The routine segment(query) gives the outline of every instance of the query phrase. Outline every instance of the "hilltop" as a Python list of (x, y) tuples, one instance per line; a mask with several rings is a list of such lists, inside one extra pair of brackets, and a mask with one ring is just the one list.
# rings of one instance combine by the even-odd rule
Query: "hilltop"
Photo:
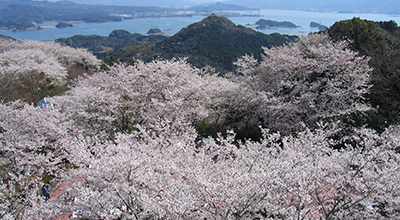
[(198, 67), (203, 67), (209, 65), (222, 72), (235, 70), (233, 63), (237, 58), (246, 54), (252, 55), (257, 58), (261, 58), (262, 47), (268, 47), (282, 45), (297, 38), (296, 36), (292, 36), (277, 34), (267, 35), (234, 23), (225, 17), (213, 14), (200, 21), (190, 25), (177, 33), (173, 36), (161, 41), (151, 44), (128, 46), (117, 50), (95, 54), (102, 59), (107, 59), (111, 56), (118, 58), (122, 61), (131, 61), (132, 57), (142, 59), (145, 61), (149, 61), (158, 57), (165, 59), (170, 59), (174, 57), (188, 57), (188, 62)]

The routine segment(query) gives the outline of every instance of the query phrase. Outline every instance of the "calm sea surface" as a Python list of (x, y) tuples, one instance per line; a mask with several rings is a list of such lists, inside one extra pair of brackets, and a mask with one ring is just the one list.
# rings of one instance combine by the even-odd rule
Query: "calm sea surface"
[[(33, 31), (13, 32), (5, 30), (0, 30), (0, 34), (10, 36), (19, 39), (27, 39), (43, 41), (47, 41), (54, 40), (58, 38), (66, 38), (75, 35), (93, 35), (108, 36), (113, 30), (120, 29), (124, 29), (132, 33), (136, 33), (145, 34), (150, 28), (159, 28), (168, 35), (173, 35), (183, 28), (195, 22), (202, 20), (205, 16), (195, 16), (191, 17), (180, 17), (158, 18), (141, 18), (129, 20), (125, 20), (121, 22), (95, 23), (75, 23), (73, 28), (55, 29), (57, 28), (48, 28), (38, 31)], [(299, 34), (305, 34), (318, 31), (318, 28), (310, 28), (310, 22), (314, 21), (320, 23), (329, 27), (337, 21), (349, 19), (356, 17), (369, 20), (378, 21), (386, 21), (393, 20), (400, 24), (400, 16), (381, 14), (338, 13), (336, 12), (312, 12), (283, 10), (261, 10), (260, 14), (264, 17), (228, 17), (235, 23), (250, 27), (255, 28), (253, 24), (261, 18), (279, 21), (289, 21), (301, 27), (293, 29), (287, 28), (282, 28), (263, 30), (257, 30), (267, 34), (278, 32), (282, 34), (296, 35)], [(255, 14), (255, 11), (249, 12), (240, 11), (243, 14)], [(42, 25), (55, 26), (57, 23), (47, 23)]]

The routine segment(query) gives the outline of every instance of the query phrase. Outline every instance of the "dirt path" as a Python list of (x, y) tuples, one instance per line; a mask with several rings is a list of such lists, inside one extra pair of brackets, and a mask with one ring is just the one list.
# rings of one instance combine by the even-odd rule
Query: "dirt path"
[[(55, 190), (51, 195), (50, 199), (49, 200), (51, 203), (51, 200), (58, 199), (59, 196), (64, 192), (66, 187), (72, 188), (72, 183), (68, 182), (67, 183), (63, 183), (59, 184)], [(73, 214), (72, 212), (68, 212), (52, 219), (53, 220), (67, 220), (71, 219), (71, 218)]]

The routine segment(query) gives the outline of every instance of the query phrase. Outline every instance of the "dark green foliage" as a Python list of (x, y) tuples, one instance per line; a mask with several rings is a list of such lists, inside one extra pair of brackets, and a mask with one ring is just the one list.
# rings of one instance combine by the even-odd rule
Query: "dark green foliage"
[(383, 29), (390, 32), (394, 32), (399, 29), (398, 28), (398, 27), (396, 22), (392, 20), (388, 21), (382, 21), (378, 22), (378, 23), (382, 29)]
[(5, 27), (16, 30), (25, 30), (34, 27), (34, 23), (42, 23), (48, 21), (73, 21), (96, 22), (121, 21), (121, 17), (116, 17), (103, 12), (96, 11), (89, 11), (73, 8), (75, 9), (66, 9), (64, 10), (56, 8), (49, 8), (41, 6), (25, 5), (10, 4), (4, 8), (0, 9), (0, 26)]
[(27, 5), (32, 6), (43, 7), (54, 10), (61, 11), (79, 12), (83, 13), (90, 12), (95, 12), (109, 14), (122, 14), (145, 13), (155, 13), (170, 12), (174, 10), (172, 8), (168, 8), (153, 6), (128, 6), (106, 5), (102, 5), (98, 4), (96, 5), (82, 4), (76, 3), (72, 1), (48, 1), (26, 0), (0, 0), (0, 9), (6, 7), (11, 4), (22, 5)]
[(153, 44), (124, 47), (117, 50), (97, 55), (105, 60), (112, 55), (114, 58), (118, 58), (123, 61), (129, 61), (134, 57), (149, 61), (159, 57), (166, 59), (170, 59), (174, 57), (188, 57), (188, 62), (198, 67), (211, 66), (222, 72), (231, 71), (235, 70), (233, 63), (237, 58), (246, 54), (254, 55), (257, 59), (261, 59), (262, 47), (268, 47), (282, 45), (297, 38), (296, 36), (292, 36), (276, 34), (267, 35), (253, 30), (240, 25), (236, 25), (231, 21), (223, 16), (211, 15), (201, 21), (190, 25), (183, 29), (173, 36)]
[(158, 34), (163, 32), (158, 28), (154, 28), (150, 29), (147, 33), (148, 34)]
[(261, 29), (262, 30), (269, 29), (269, 27), (263, 24), (260, 25), (255, 28), (257, 29)]
[(50, 19), (46, 14), (46, 9), (32, 6), (24, 6), (12, 4), (0, 10), (0, 26), (15, 30), (16, 31), (25, 30), (28, 28), (32, 28), (36, 26), (31, 22), (36, 22), (40, 23), (47, 19), (50, 20)]
[(120, 30), (115, 30), (110, 33), (108, 37), (110, 38), (119, 39), (123, 39), (131, 35), (131, 33), (130, 32), (125, 30), (119, 29)]
[(377, 110), (369, 113), (367, 121), (370, 126), (380, 131), (391, 124), (398, 124), (400, 121), (400, 29), (394, 21), (382, 22), (376, 22), (364, 20), (357, 18), (352, 18), (354, 19), (337, 22), (328, 30), (329, 35), (334, 39), (347, 39), (351, 40), (351, 45), (352, 49), (359, 51), (361, 55), (365, 55), (371, 57), (370, 64), (374, 69), (371, 81), (372, 86), (371, 91), (367, 98), (375, 109)]
[(70, 46), (76, 48), (86, 48), (89, 50), (93, 52), (102, 51), (104, 50), (112, 44), (106, 37), (95, 35), (83, 36), (85, 35), (75, 35), (75, 36), (68, 38), (60, 38), (55, 40), (55, 42), (60, 43), (63, 45)]
[(61, 22), (57, 24), (56, 27), (57, 28), (62, 28), (73, 27), (73, 25), (71, 24), (66, 23), (62, 22)]
[(44, 172), (42, 178), (42, 182), (46, 184), (51, 183), (49, 182), (55, 178), (55, 176), (53, 175), (51, 175), (46, 172)]
[(166, 36), (160, 35), (153, 35), (149, 36), (138, 34), (139, 33), (131, 34), (130, 32), (123, 30), (114, 30), (108, 37), (93, 35), (88, 36), (78, 35), (68, 38), (62, 38), (56, 39), (56, 42), (69, 46), (76, 48), (86, 48), (93, 52), (99, 52), (118, 49), (129, 46), (158, 41), (166, 38)]
[(23, 0), (8, 1), (0, 0), (0, 27), (5, 27), (17, 31), (24, 30), (35, 27), (34, 23), (40, 23), (48, 21), (73, 21), (96, 22), (121, 21), (121, 17), (114, 16), (111, 14), (119, 14), (152, 13), (161, 13), (172, 12), (174, 9), (149, 6), (114, 6), (78, 4), (70, 1), (59, 1), (53, 2), (45, 1)]
[(280, 21), (269, 20), (261, 19), (256, 22), (257, 25), (264, 25), (270, 27), (277, 27), (294, 28), (298, 28), (296, 27), (298, 26), (293, 23), (288, 21), (278, 22)]
[(67, 79), (66, 83), (62, 84), (55, 84), (48, 76), (47, 78), (43, 72), (39, 73), (36, 71), (12, 74), (8, 73), (1, 76), (0, 79), (0, 101), (7, 102), (21, 100), (27, 103), (33, 103), (37, 104), (40, 100), (46, 97), (58, 96), (61, 95), (68, 90), (72, 83), (74, 83), (77, 78), (82, 76), (86, 74), (89, 75), (93, 74), (93, 70), (78, 64), (67, 66)]
[(14, 101), (19, 99), (24, 101), (28, 103), (38, 103), (38, 101), (45, 97), (59, 95), (66, 91), (68, 89), (66, 85), (58, 85), (54, 84), (50, 78), (46, 77), (43, 72), (39, 73), (34, 71), (29, 73), (17, 74), (6, 74), (0, 77), (0, 93), (1, 101), (7, 102)]

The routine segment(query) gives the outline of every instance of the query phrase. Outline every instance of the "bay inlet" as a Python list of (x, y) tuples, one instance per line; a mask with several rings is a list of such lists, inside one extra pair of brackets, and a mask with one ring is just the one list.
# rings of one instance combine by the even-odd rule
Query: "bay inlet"
[[(267, 34), (278, 33), (291, 35), (306, 34), (319, 31), (318, 28), (310, 28), (310, 22), (316, 22), (329, 27), (337, 21), (350, 19), (356, 17), (363, 19), (375, 21), (386, 21), (393, 20), (400, 25), (400, 16), (384, 14), (344, 13), (332, 12), (315, 12), (287, 10), (261, 10), (259, 14), (263, 17), (249, 16), (227, 17), (236, 24), (245, 26)], [(52, 41), (58, 38), (65, 38), (77, 35), (91, 35), (108, 36), (114, 30), (119, 29), (123, 29), (133, 33), (146, 34), (149, 29), (157, 27), (168, 35), (173, 35), (183, 28), (195, 22), (202, 20), (206, 16), (182, 16), (184, 17), (137, 18), (124, 20), (120, 22), (92, 23), (73, 23), (74, 27), (66, 28), (45, 28), (41, 30), (14, 32), (6, 30), (0, 30), (0, 34), (19, 39), (26, 39), (42, 41)], [(288, 21), (300, 26), (297, 28), (278, 28), (261, 30), (256, 28), (255, 24), (260, 18), (281, 21)], [(54, 26), (58, 23), (50, 23), (38, 24), (38, 25), (50, 27)], [(239, 11), (241, 14), (254, 13), (254, 12)]]

